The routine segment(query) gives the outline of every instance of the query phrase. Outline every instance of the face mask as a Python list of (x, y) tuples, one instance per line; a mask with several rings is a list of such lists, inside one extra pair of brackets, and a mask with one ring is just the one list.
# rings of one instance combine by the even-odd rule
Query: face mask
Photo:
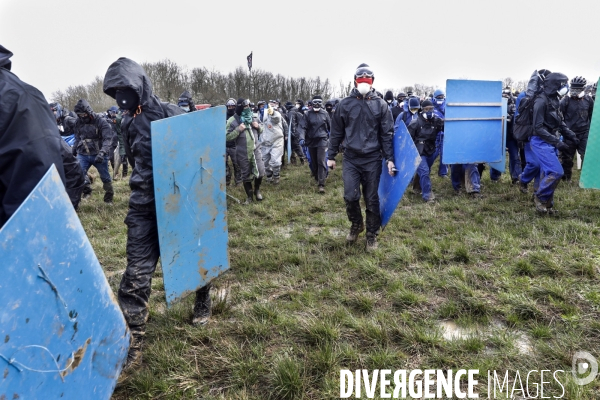
[(371, 85), (367, 83), (363, 82), (357, 84), (357, 89), (360, 94), (364, 96), (366, 94), (371, 90)]
[(441, 104), (443, 103), (445, 99), (435, 99), (435, 100), (437, 104)]
[(585, 92), (582, 90), (578, 96), (580, 98), (584, 97), (585, 96)]
[(566, 86), (564, 86), (560, 88), (557, 92), (560, 96), (564, 96), (568, 91), (568, 87)]
[(301, 108), (300, 107), (299, 103), (298, 105), (297, 103), (294, 108), (297, 109)]
[(123, 90), (117, 90), (115, 96), (118, 106), (123, 109), (132, 110), (139, 104), (139, 98), (137, 94), (132, 88), (127, 88)]
[(414, 114), (419, 111), (418, 110), (418, 109), (410, 109), (410, 111), (413, 115)]
[(180, 107), (183, 111), (188, 112), (190, 111), (190, 107), (188, 106), (182, 106)]
[(391, 104), (392, 102), (392, 100), (386, 100), (388, 104)]
[(422, 114), (425, 119), (431, 119), (433, 116), (433, 111), (428, 111), (430, 112), (423, 112)]

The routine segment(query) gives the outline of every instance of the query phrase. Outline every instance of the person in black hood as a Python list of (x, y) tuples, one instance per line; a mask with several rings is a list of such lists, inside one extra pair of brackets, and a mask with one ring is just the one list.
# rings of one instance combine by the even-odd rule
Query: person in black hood
[(54, 102), (49, 105), (51, 109), (54, 114), (61, 136), (69, 136), (74, 134), (74, 127), (76, 120), (77, 116), (74, 112), (66, 110), (60, 103)]
[(57, 128), (56, 121), (42, 93), (37, 89), (20, 80), (16, 75), (10, 72), (12, 52), (0, 45), (0, 229), (15, 212), (52, 165), (54, 164), (63, 182), (66, 183), (61, 153), (62, 139)]
[(434, 113), (434, 108), (433, 103), (429, 100), (424, 100), (421, 105), (423, 111), (417, 114), (417, 117), (413, 119), (408, 126), (408, 130), (421, 157), (421, 161), (416, 171), (419, 181), (422, 193), (422, 197), (425, 202), (431, 202), (435, 199), (432, 189), (430, 177), (430, 169), (437, 155), (436, 148), (436, 140), (439, 132), (444, 130), (444, 121)]
[(350, 243), (356, 242), (358, 236), (365, 228), (360, 206), (360, 188), (361, 184), (366, 206), (366, 227), (367, 231), (366, 250), (370, 251), (377, 248), (376, 237), (381, 226), (381, 222), (378, 189), (382, 168), (382, 156), (386, 160), (389, 174), (394, 175), (394, 156), (392, 143), (394, 131), (394, 122), (389, 108), (384, 100), (377, 96), (372, 86), (375, 74), (367, 64), (361, 64), (356, 70), (354, 76), (355, 87), (348, 96), (337, 105), (332, 122), (328, 154), (328, 166), (333, 169), (336, 165), (335, 158), (339, 151), (340, 145), (345, 139), (343, 178), (344, 184), (344, 197), (348, 218), (352, 224), (349, 234), (346, 239)]
[(299, 142), (301, 146), (307, 146), (310, 153), (311, 170), (313, 171), (315, 180), (317, 181), (320, 193), (324, 193), (325, 181), (327, 174), (327, 169), (326, 154), (328, 143), (328, 138), (331, 127), (331, 121), (328, 113), (322, 109), (323, 101), (321, 96), (317, 95), (312, 98), (313, 105), (312, 109), (306, 112), (298, 127)]
[(190, 93), (188, 92), (190, 91), (185, 90), (179, 97), (178, 102), (178, 106), (185, 112), (192, 112), (197, 111), (194, 103)]
[[(543, 213), (555, 213), (553, 198), (554, 192), (564, 172), (556, 154), (556, 150), (563, 151), (568, 151), (569, 147), (568, 142), (573, 143), (575, 147), (579, 142), (575, 134), (566, 126), (560, 109), (559, 96), (564, 96), (568, 91), (568, 77), (561, 73), (555, 72), (548, 74), (544, 82), (543, 92), (535, 99), (533, 107), (533, 135), (530, 141), (531, 150), (537, 156), (540, 166), (541, 181), (534, 197), (534, 201), (537, 211)], [(562, 134), (564, 142), (559, 140)]]
[(388, 90), (388, 91), (385, 92), (384, 99), (388, 105), (389, 108), (392, 109), (394, 105), (394, 99), (393, 92)]
[[(117, 143), (116, 135), (106, 120), (94, 112), (88, 102), (81, 98), (73, 109), (78, 116), (74, 129), (75, 133), (75, 142), (72, 148), (73, 155), (77, 157), (80, 164), (83, 170), (86, 175), (92, 164), (98, 171), (102, 181), (105, 192), (104, 199), (104, 203), (112, 203), (114, 194), (111, 177), (108, 168), (108, 160), (112, 153), (113, 145)], [(90, 187), (86, 193), (91, 193)]]
[[(229, 186), (231, 182), (231, 168), (229, 165), (228, 159), (230, 158), (232, 162), (233, 166), (234, 173), (235, 185), (238, 186), (242, 183), (241, 171), (239, 165), (237, 161), (236, 152), (236, 144), (235, 140), (226, 141), (226, 185)], [(226, 122), (230, 118), (235, 114), (236, 104), (236, 100), (230, 97), (226, 102)]]
[[(121, 125), (127, 155), (133, 168), (130, 180), (131, 195), (129, 202), (129, 209), (125, 222), (128, 228), (127, 235), (127, 268), (122, 278), (118, 292), (118, 301), (132, 334), (132, 340), (125, 368), (137, 365), (141, 360), (141, 350), (149, 312), (148, 303), (151, 290), (151, 280), (160, 255), (154, 190), (151, 135), (151, 122), (185, 113), (174, 104), (162, 103), (158, 97), (152, 93), (152, 85), (143, 68), (133, 60), (121, 57), (110, 65), (104, 77), (103, 91), (109, 96), (116, 99), (118, 106), (127, 111), (123, 117)], [(205, 324), (210, 316), (211, 303), (209, 294), (210, 283), (197, 291), (194, 307), (194, 324)]]
[(590, 96), (586, 96), (584, 90), (587, 82), (585, 78), (578, 76), (571, 80), (570, 91), (569, 95), (562, 98), (560, 102), (560, 109), (564, 117), (565, 125), (574, 132), (579, 141), (578, 145), (575, 147), (573, 142), (566, 143), (569, 145), (569, 150), (560, 152), (560, 158), (564, 171), (563, 180), (571, 182), (573, 163), (573, 158), (578, 151), (583, 161), (587, 144), (594, 104), (594, 100)]
[(300, 160), (302, 166), (305, 161), (305, 156), (302, 148), (299, 143), (298, 131), (298, 127), (300, 123), (304, 117), (304, 113), (302, 110), (304, 106), (304, 101), (298, 98), (293, 108), (291, 108), (288, 114), (290, 127), (291, 131), (292, 143), (291, 145), (292, 151), (290, 158), (291, 163), (295, 165), (297, 161), (296, 160), (296, 155)]

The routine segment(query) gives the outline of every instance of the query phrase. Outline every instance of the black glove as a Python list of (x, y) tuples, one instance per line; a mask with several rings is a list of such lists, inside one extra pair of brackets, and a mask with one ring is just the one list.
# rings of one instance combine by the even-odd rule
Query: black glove
[(101, 153), (98, 153), (96, 157), (94, 162), (95, 164), (99, 164), (104, 162), (104, 153), (100, 152)]
[(560, 141), (556, 144), (556, 149), (562, 152), (565, 152), (569, 150), (569, 146), (564, 142)]
[(75, 157), (77, 157), (77, 149), (75, 145), (73, 146), (72, 147), (72, 155)]

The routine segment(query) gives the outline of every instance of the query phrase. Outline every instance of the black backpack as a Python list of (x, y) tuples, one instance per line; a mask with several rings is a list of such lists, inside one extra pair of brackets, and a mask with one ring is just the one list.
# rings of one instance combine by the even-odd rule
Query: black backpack
[(525, 97), (520, 101), (518, 109), (518, 115), (514, 118), (513, 125), (513, 138), (518, 141), (529, 141), (533, 133), (533, 107), (537, 94), (532, 97)]

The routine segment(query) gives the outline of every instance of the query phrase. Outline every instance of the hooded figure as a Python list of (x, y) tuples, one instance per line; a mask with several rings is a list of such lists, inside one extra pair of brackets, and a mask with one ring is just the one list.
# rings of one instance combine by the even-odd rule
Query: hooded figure
[[(145, 328), (149, 313), (148, 305), (151, 289), (151, 279), (156, 267), (160, 254), (154, 192), (151, 133), (151, 122), (185, 113), (179, 107), (168, 103), (162, 103), (158, 97), (152, 93), (152, 85), (143, 68), (131, 59), (120, 58), (109, 66), (104, 79), (103, 89), (106, 94), (115, 99), (121, 108), (129, 111), (123, 116), (121, 127), (127, 155), (133, 168), (130, 180), (131, 195), (129, 203), (129, 209), (125, 222), (128, 228), (127, 237), (127, 267), (120, 284), (118, 295), (118, 300), (132, 334), (132, 341), (125, 369), (141, 362), (141, 351)], [(194, 309), (194, 324), (202, 324), (208, 322), (210, 307), (209, 284), (197, 291)]]
[(60, 137), (55, 118), (46, 100), (40, 91), (20, 80), (17, 76), (10, 72), (12, 53), (0, 45), (0, 228), (9, 219), (52, 165), (54, 164), (64, 183), (66, 183), (61, 152), (63, 139)]
[(185, 90), (179, 97), (178, 101), (178, 105), (182, 110), (186, 112), (190, 112), (197, 111), (195, 105), (189, 92), (189, 91)]
[(331, 129), (331, 120), (327, 111), (323, 110), (323, 101), (321, 96), (317, 95), (312, 98), (313, 105), (312, 109), (306, 112), (298, 127), (299, 142), (301, 146), (308, 147), (310, 158), (310, 168), (318, 185), (320, 193), (324, 193), (325, 180), (327, 176), (327, 166), (326, 155), (329, 133)]
[(303, 165), (305, 161), (305, 155), (299, 143), (298, 131), (298, 127), (300, 123), (304, 117), (304, 113), (302, 110), (304, 107), (304, 101), (298, 98), (295, 103), (289, 111), (288, 115), (289, 121), (289, 125), (291, 132), (291, 137), (292, 141), (291, 145), (292, 151), (290, 158), (291, 163), (295, 165), (297, 161), (296, 155), (300, 160), (301, 164)]
[[(115, 133), (106, 120), (106, 119), (95, 113), (87, 101), (81, 98), (73, 109), (78, 116), (74, 127), (75, 135), (75, 142), (72, 149), (74, 155), (76, 155), (85, 175), (92, 165), (98, 170), (105, 190), (104, 202), (108, 203), (112, 203), (114, 194), (111, 177), (108, 168), (108, 157), (113, 155), (114, 147), (117, 143), (117, 138)], [(91, 188), (89, 184), (85, 194), (91, 194)]]
[[(569, 147), (565, 142), (570, 142), (576, 146), (579, 142), (576, 136), (566, 125), (560, 111), (559, 96), (564, 96), (568, 91), (568, 77), (561, 73), (554, 72), (547, 75), (544, 81), (543, 92), (535, 99), (533, 107), (533, 135), (530, 141), (531, 150), (536, 156), (540, 166), (540, 173), (542, 177), (534, 198), (535, 207), (538, 212), (544, 213), (548, 212), (553, 213), (557, 211), (554, 209), (553, 194), (564, 172), (556, 153), (556, 148), (560, 151), (568, 151)], [(565, 141), (560, 141), (561, 134)]]

